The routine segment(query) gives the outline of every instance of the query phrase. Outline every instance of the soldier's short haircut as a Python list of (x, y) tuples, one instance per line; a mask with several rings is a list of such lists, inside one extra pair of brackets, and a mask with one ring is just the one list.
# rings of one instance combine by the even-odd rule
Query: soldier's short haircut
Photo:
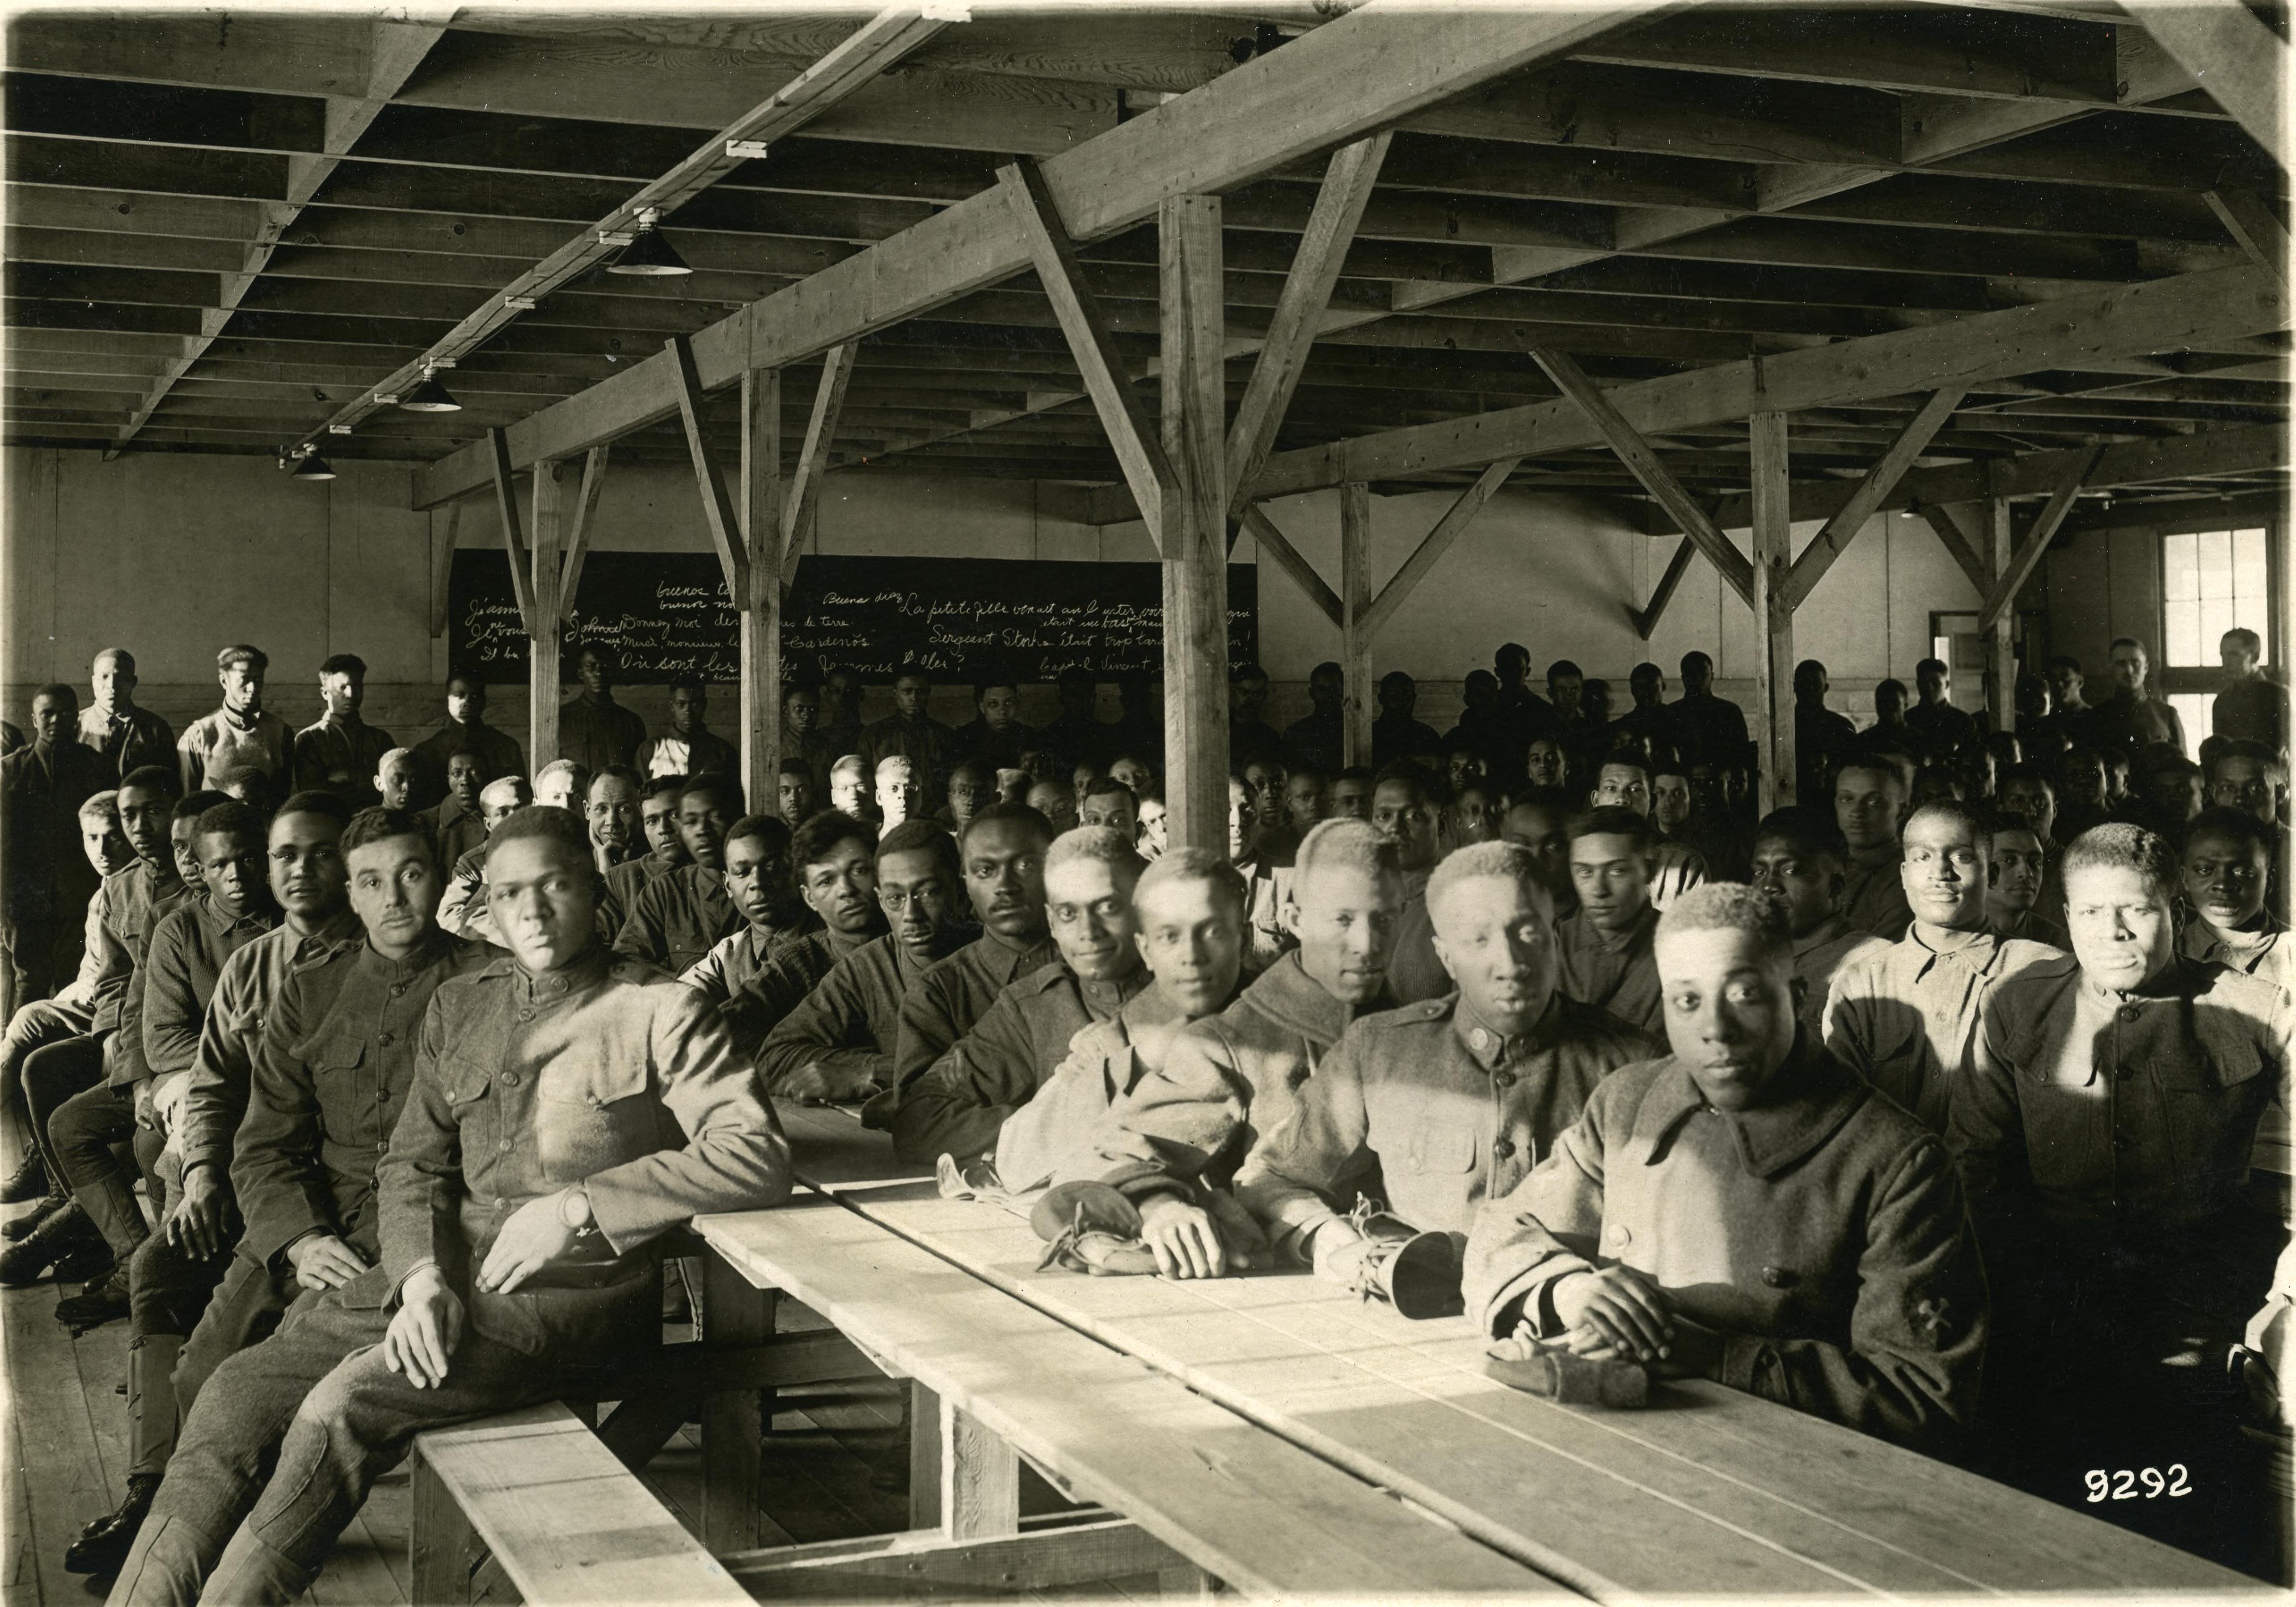
[(1528, 787), (1511, 799), (1509, 808), (1529, 807), (1545, 809), (1567, 821), (1578, 807), (1577, 801), (1565, 788), (1554, 786)]
[(687, 797), (708, 796), (730, 804), (737, 815), (745, 808), (741, 783), (730, 775), (707, 774), (688, 778), (679, 790), (680, 807)]
[[(2237, 641), (2243, 650), (2252, 654), (2260, 654), (2262, 648), (2261, 638), (2257, 631), (2244, 627), (2235, 627), (2226, 631), (2220, 640), (2220, 645), (2222, 641)], [(129, 667), (132, 673), (132, 662)]]
[(323, 676), (343, 674), (364, 678), (367, 673), (367, 667), (363, 659), (353, 653), (340, 653), (329, 656), (319, 665), (319, 673)]
[(905, 822), (882, 835), (877, 841), (873, 861), (881, 869), (888, 857), (899, 853), (923, 852), (932, 856), (938, 867), (951, 880), (952, 887), (962, 879), (955, 842), (949, 832), (931, 819), (915, 819)]
[(1408, 785), (1422, 804), (1436, 802), (1437, 787), (1434, 777), (1422, 766), (1408, 758), (1395, 759), (1380, 768), (1374, 778), (1374, 789), (1391, 783)]
[(34, 702), (45, 699), (68, 703), (76, 709), (78, 705), (78, 693), (74, 687), (66, 683), (55, 682), (41, 685), (34, 693)]
[(171, 824), (189, 819), (195, 823), (209, 810), (222, 805), (237, 801), (217, 789), (203, 789), (177, 799), (171, 811)]
[(755, 839), (766, 842), (768, 852), (789, 849), (793, 835), (789, 825), (777, 816), (760, 814), (742, 816), (727, 832), (723, 848), (728, 852), (735, 842)]
[(841, 811), (828, 808), (810, 816), (790, 835), (792, 861), (799, 869), (827, 862), (840, 844), (849, 841), (860, 842), (865, 856), (874, 853), (879, 839), (874, 827)]
[(1904, 772), (1896, 765), (1876, 751), (1867, 749), (1854, 752), (1837, 766), (1834, 775), (1837, 783), (1841, 776), (1854, 771), (1862, 771), (1882, 776), (1902, 791), (1907, 787)]
[(427, 858), (437, 864), (435, 849), (412, 812), (372, 806), (355, 814), (345, 829), (340, 847), (346, 858), (356, 850), (379, 841), (401, 837), (411, 837), (421, 845)]
[(505, 843), (521, 840), (537, 840), (556, 844), (594, 873), (594, 861), (586, 823), (570, 812), (556, 806), (528, 804), (513, 811), (495, 828), (484, 848), (488, 858)]
[(1145, 867), (1130, 840), (1116, 830), (1104, 826), (1081, 825), (1056, 836), (1046, 853), (1044, 871), (1047, 876), (1069, 864), (1082, 862), (1103, 864), (1120, 874), (1128, 873), (1135, 877)]
[(487, 756), (478, 749), (468, 746), (459, 746), (447, 756), (446, 767), (451, 772), (455, 760), (467, 758), (477, 768), (482, 779), (491, 779)]
[(2268, 865), (2275, 849), (2274, 832), (2248, 811), (2223, 807), (2212, 807), (2199, 813), (2185, 826), (2184, 834), (2186, 849), (2204, 835), (2233, 837), (2260, 853)]
[(1525, 846), (1503, 840), (1462, 846), (1443, 858), (1430, 875), (1425, 890), (1425, 902), (1431, 915), (1446, 895), (1461, 882), (1479, 879), (1499, 879), (1538, 889), (1542, 898), (1548, 900), (1551, 914), (1551, 896), (1538, 874), (1536, 858)]
[[(1602, 771), (1613, 767), (1628, 767), (1641, 772), (1648, 781), (1655, 770), (1652, 760), (1637, 749), (1622, 746), (1605, 753), (1595, 769), (1597, 782)], [(1547, 739), (1560, 748), (1560, 742), (1548, 733)]]
[(1234, 910), (1241, 922), (1249, 913), (1249, 890), (1244, 878), (1219, 853), (1196, 847), (1170, 848), (1143, 872), (1133, 891), (1136, 906), (1157, 890), (1169, 883), (1193, 881), (1207, 884)]
[(2177, 856), (2166, 839), (2140, 826), (2118, 822), (2098, 825), (2083, 833), (2067, 848), (2061, 866), (2061, 876), (2067, 881), (2078, 871), (2094, 868), (2124, 868), (2136, 871), (2157, 894), (2173, 898), (2181, 886), (2180, 865)]
[(1051, 822), (1043, 813), (1023, 803), (1008, 803), (1001, 800), (986, 806), (976, 811), (964, 827), (957, 839), (960, 850), (979, 831), (1001, 823), (1012, 823), (1030, 832), (1041, 845), (1049, 845), (1055, 835)]
[(207, 808), (198, 816), (194, 827), (194, 839), (213, 834), (241, 835), (260, 843), (266, 836), (265, 818), (260, 812), (240, 801), (225, 797), (223, 800)]
[(171, 767), (160, 765), (145, 765), (130, 771), (120, 783), (121, 790), (132, 788), (143, 791), (154, 791), (172, 799), (181, 795), (180, 774)]
[(910, 757), (901, 754), (887, 755), (880, 760), (875, 767), (874, 779), (880, 785), (893, 773), (896, 767), (906, 769), (914, 779), (920, 767)]
[(1646, 857), (1655, 854), (1658, 840), (1655, 829), (1643, 815), (1622, 806), (1611, 805), (1585, 809), (1570, 818), (1565, 832), (1571, 843), (1590, 836), (1611, 835), (1629, 838), (1634, 851)]
[(2218, 747), (2210, 757), (2205, 771), (2210, 783), (2226, 759), (2236, 758), (2247, 758), (2259, 763), (2274, 782), (2284, 784), (2287, 775), (2286, 767), (2280, 752), (2270, 745), (2252, 739), (2229, 739)]
[(697, 673), (687, 671), (677, 675), (669, 682), (669, 688), (672, 692), (682, 690), (699, 693), (707, 697), (708, 687), (704, 678)]
[(1764, 841), (1779, 841), (1806, 857), (1831, 857), (1840, 865), (1847, 867), (1849, 853), (1846, 839), (1830, 813), (1820, 810), (1790, 806), (1775, 810), (1760, 821), (1754, 834), (1753, 845), (1757, 849)]
[[(499, 789), (509, 788), (513, 790), (512, 795), (525, 798), (530, 803), (532, 791), (525, 778), (518, 775), (505, 775), (488, 782), (481, 788), (479, 800), (482, 808), (486, 807), (488, 796), (496, 793)], [(521, 808), (529, 806), (522, 803)]]
[(78, 805), (78, 816), (83, 824), (102, 820), (109, 828), (119, 825), (117, 789), (98, 791)]
[(1759, 940), (1764, 956), (1791, 963), (1792, 939), (1784, 904), (1752, 886), (1735, 882), (1710, 882), (1690, 890), (1675, 898), (1660, 918), (1654, 936), (1660, 939), (1693, 931), (1726, 930), (1749, 932)]
[(652, 777), (644, 783), (644, 802), (664, 797), (669, 798), (674, 805), (687, 779), (684, 775), (669, 774)]
[(1343, 767), (1332, 778), (1334, 783), (1341, 782), (1372, 783), (1374, 779), (1374, 773), (1370, 767), (1363, 766)]
[(263, 651), (250, 644), (238, 644), (221, 648), (217, 656), (217, 670), (221, 672), (243, 665), (259, 673), (267, 672), (268, 658)]
[(1932, 657), (1921, 660), (1915, 667), (1916, 677), (1931, 673), (1942, 676), (1949, 673), (1948, 668), (1943, 660)]
[(1997, 821), (1993, 812), (1980, 804), (1955, 798), (1948, 797), (1933, 799), (1919, 806), (1911, 812), (1905, 824), (1905, 832), (1909, 834), (1915, 823), (1924, 819), (1942, 819), (1950, 821), (1967, 831), (1983, 851), (1989, 851), (1989, 840)]
[[(811, 767), (802, 758), (790, 757), (780, 760), (777, 768), (777, 775), (784, 776), (794, 775), (810, 779), (812, 775)], [(653, 789), (650, 787), (647, 795), (652, 796)]]
[[(585, 767), (577, 761), (567, 758), (558, 758), (545, 764), (534, 775), (534, 785), (538, 791), (546, 779), (561, 774), (579, 777), (583, 775)], [(586, 794), (586, 780), (580, 791)]]
[(872, 779), (867, 761), (857, 754), (846, 754), (837, 758), (831, 767), (830, 773), (832, 784), (841, 776), (854, 776), (866, 782)]
[(1578, 676), (1584, 678), (1582, 670), (1578, 663), (1566, 658), (1551, 662), (1546, 672), (1546, 676), (1550, 684), (1563, 676)]
[(1131, 788), (1112, 776), (1103, 775), (1088, 784), (1085, 790), (1083, 801), (1087, 802), (1096, 797), (1121, 794), (1136, 804), (1136, 800)]
[(381, 755), (377, 765), (378, 775), (387, 770), (394, 759), (411, 764), (414, 758), (413, 749), (402, 746), (390, 749)]
[(975, 755), (961, 762), (950, 772), (949, 782), (953, 785), (961, 779), (968, 780), (977, 786), (994, 786), (996, 782), (996, 766), (989, 760)]
[(584, 800), (586, 804), (601, 782), (611, 779), (623, 782), (642, 793), (646, 783), (633, 767), (619, 764), (612, 764), (602, 767), (592, 775), (586, 789)]
[(312, 814), (332, 820), (340, 826), (347, 826), (354, 812), (348, 802), (336, 793), (317, 790), (308, 790), (292, 794), (275, 813), (274, 819), (298, 814)]
[(2003, 767), (1997, 775), (1997, 793), (2005, 793), (2013, 783), (2038, 784), (2048, 791), (2054, 800), (2056, 791), (2055, 782), (2041, 766), (2029, 762), (2022, 762)]
[(1353, 817), (1338, 817), (1318, 823), (1305, 834), (1296, 853), (1293, 879), (1295, 890), (1318, 871), (1333, 868), (1355, 870), (1374, 877), (1401, 874), (1396, 846), (1383, 838), (1369, 822)]

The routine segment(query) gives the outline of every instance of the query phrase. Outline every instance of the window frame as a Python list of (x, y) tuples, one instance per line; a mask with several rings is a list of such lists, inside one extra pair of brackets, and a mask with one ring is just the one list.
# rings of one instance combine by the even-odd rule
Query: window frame
[(2156, 591), (2153, 625), (2154, 689), (2157, 695), (2211, 693), (2222, 689), (2225, 676), (2220, 663), (2172, 668), (2168, 661), (2166, 545), (2169, 537), (2226, 529), (2264, 529), (2267, 614), (2258, 632), (2263, 639), (2265, 662), (2278, 668), (2285, 666), (2288, 646), (2282, 635), (2281, 623), (2286, 579), (2282, 518), (2276, 513), (2260, 521), (2191, 518), (2153, 528)]

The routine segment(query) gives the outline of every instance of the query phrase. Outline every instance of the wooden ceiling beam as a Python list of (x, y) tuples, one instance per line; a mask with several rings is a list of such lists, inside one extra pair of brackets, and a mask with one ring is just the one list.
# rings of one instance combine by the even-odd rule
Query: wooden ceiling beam
[(2131, 15), (2284, 170), (2292, 165), (2284, 95), (2292, 73), (2292, 46), (2241, 0), (2180, 0), (2175, 4), (2138, 4), (2128, 7)]

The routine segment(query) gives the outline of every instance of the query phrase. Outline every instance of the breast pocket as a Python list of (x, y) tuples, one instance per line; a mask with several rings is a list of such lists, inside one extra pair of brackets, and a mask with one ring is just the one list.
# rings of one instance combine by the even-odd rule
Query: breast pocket
[(2261, 1052), (2252, 1044), (2210, 1048), (2198, 1056), (2168, 1058), (2158, 1073), (2166, 1127), (2174, 1144), (2177, 1164), (2187, 1181), (2198, 1183), (2218, 1175), (2239, 1176), (2247, 1170), (2259, 1119), (2272, 1090)]
[(603, 1057), (572, 1062), (566, 1056), (545, 1069), (539, 1085), (537, 1103), (537, 1140), (545, 1175), (554, 1184), (570, 1184), (658, 1147), (655, 1103), (650, 1096), (650, 1078), (644, 1065)]
[(377, 1137), (377, 1091), (373, 1062), (363, 1040), (317, 1042), (303, 1053), (317, 1095), (322, 1128), (329, 1141), (353, 1145), (373, 1144)]
[(438, 1063), (436, 1074), (449, 1117), (459, 1133), (465, 1156), (493, 1150), (500, 1119), (490, 1071), (487, 1068), (466, 1061), (446, 1059)]
[(1412, 1130), (1405, 1152), (1406, 1168), (1414, 1175), (1456, 1177), (1474, 1169), (1482, 1148), (1475, 1131), (1456, 1125), (1423, 1122)]

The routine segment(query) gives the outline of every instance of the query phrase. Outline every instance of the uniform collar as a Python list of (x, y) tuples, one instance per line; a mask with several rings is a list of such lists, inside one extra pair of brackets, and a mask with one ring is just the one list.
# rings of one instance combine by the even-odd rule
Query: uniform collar
[(355, 711), (349, 714), (339, 716), (332, 712), (324, 713), (320, 724), (323, 727), (340, 731), (353, 731), (364, 726), (363, 717)]
[(1095, 1018), (1103, 1019), (1116, 1015), (1147, 987), (1152, 978), (1143, 966), (1124, 978), (1115, 980), (1094, 980), (1077, 977), (1070, 972), (1079, 996)]
[(220, 938), (247, 933), (258, 934), (271, 931), (279, 925), (280, 918), (275, 911), (261, 909), (234, 918), (225, 916), (212, 898), (195, 900), (199, 918), (214, 936)]
[(1904, 942), (1925, 955), (1917, 975), (1925, 976), (1941, 962), (1952, 961), (1982, 975), (1990, 972), (2004, 948), (2004, 939), (1987, 929), (1965, 932), (1943, 929), (1916, 919), (1909, 928)]
[(603, 947), (594, 943), (575, 960), (552, 972), (537, 975), (527, 971), (515, 958), (506, 955), (488, 967), (485, 974), (509, 976), (521, 998), (542, 1001), (559, 999), (591, 989), (604, 981), (614, 962), (614, 955)]
[(410, 980), (452, 954), (457, 946), (457, 939), (434, 925), (419, 946), (405, 958), (394, 961), (381, 955), (370, 942), (361, 942), (357, 961), (363, 969), (389, 981)]
[(1640, 1126), (1648, 1125), (1653, 1143), (1645, 1165), (1659, 1165), (1671, 1147), (1671, 1138), (1695, 1115), (1709, 1111), (1728, 1127), (1746, 1172), (1767, 1179), (1799, 1161), (1829, 1140), (1870, 1097), (1870, 1088), (1813, 1043), (1803, 1029), (1763, 1103), (1737, 1112), (1711, 1108), (1680, 1059), (1671, 1056), (1643, 1104)]
[(143, 873), (144, 889), (148, 896), (155, 899), (168, 898), (186, 885), (171, 864), (165, 866), (156, 860), (142, 860), (136, 869)]
[(2180, 954), (2141, 991), (2125, 991), (2102, 988), (2090, 979), (2085, 970), (2079, 973), (2078, 991), (2083, 998), (2109, 1010), (2141, 1012), (2160, 1005), (2188, 1000), (2202, 989), (2203, 977), (2200, 967), (2193, 960)]
[(1456, 994), (1451, 1023), (1453, 1034), (1484, 1070), (1496, 1070), (1503, 1065), (1521, 1061), (1549, 1048), (1560, 1035), (1563, 1014), (1562, 997), (1558, 990), (1529, 1029), (1509, 1035), (1484, 1023), (1472, 1009), (1463, 993)]
[(264, 717), (265, 711), (258, 709), (250, 716), (233, 709), (227, 705), (219, 705), (217, 715), (221, 724), (242, 734), (251, 734), (258, 728)]
[(1359, 1010), (1336, 998), (1305, 972), (1296, 949), (1287, 953), (1253, 981), (1242, 996), (1283, 1026), (1324, 1044), (1335, 1043), (1356, 1015), (1389, 1005), (1384, 995)]
[(1828, 918), (1806, 936), (1792, 941), (1792, 954), (1797, 960), (1841, 938), (1846, 929), (1846, 922), (1838, 914)]
[(2268, 910), (2262, 913), (2262, 926), (2253, 930), (2235, 930), (2227, 933), (2196, 915), (2183, 928), (2179, 946), (2180, 953), (2189, 959), (2223, 963), (2243, 970), (2276, 945), (2284, 929)]
[(1611, 933), (1596, 923), (1583, 906), (1570, 919), (1578, 922), (1586, 935), (1603, 950), (1612, 953), (1623, 952), (1645, 940), (1654, 930), (1660, 914), (1655, 907), (1646, 904), (1633, 923), (1624, 932)]
[(347, 907), (312, 931), (295, 939), (295, 960), (299, 963), (321, 955), (328, 956), (363, 945), (365, 939), (364, 927), (355, 912)]

